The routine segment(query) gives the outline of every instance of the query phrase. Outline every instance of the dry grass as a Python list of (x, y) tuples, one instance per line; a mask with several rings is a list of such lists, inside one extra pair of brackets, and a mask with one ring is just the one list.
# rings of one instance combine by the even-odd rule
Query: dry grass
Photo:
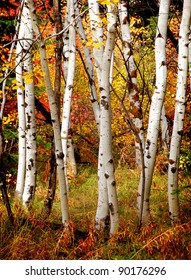
[(118, 188), (118, 192), (120, 219), (120, 227), (118, 233), (109, 239), (107, 233), (102, 234), (96, 231), (94, 227), (94, 217), (96, 209), (97, 199), (97, 176), (95, 171), (90, 168), (81, 169), (78, 177), (72, 180), (69, 195), (69, 201), (71, 218), (71, 222), (67, 231), (62, 228), (60, 211), (59, 192), (57, 192), (52, 212), (49, 218), (45, 220), (42, 215), (43, 209), (43, 201), (47, 189), (43, 186), (38, 186), (33, 208), (30, 213), (26, 213), (16, 204), (12, 206), (15, 217), (15, 223), (14, 228), (8, 221), (4, 207), (0, 201), (0, 259), (45, 259), (49, 260), (62, 259), (135, 259), (191, 259), (191, 245), (190, 241), (191, 235), (191, 212), (190, 212), (191, 196), (186, 190), (180, 194), (183, 223), (174, 227), (170, 226), (168, 214), (166, 176), (155, 174), (151, 196), (151, 212), (153, 219), (151, 223), (143, 227), (139, 232), (137, 228), (136, 205), (136, 195), (139, 178), (139, 174), (135, 171), (122, 168), (116, 170), (116, 177)]

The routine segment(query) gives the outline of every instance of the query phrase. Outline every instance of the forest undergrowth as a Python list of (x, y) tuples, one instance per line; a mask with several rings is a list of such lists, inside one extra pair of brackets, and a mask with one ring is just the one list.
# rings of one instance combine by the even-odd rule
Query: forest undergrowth
[[(120, 222), (119, 231), (113, 236), (109, 238), (107, 229), (104, 233), (97, 232), (94, 227), (94, 222), (97, 200), (97, 177), (96, 170), (90, 167), (80, 167), (78, 176), (72, 179), (70, 183), (69, 202), (71, 221), (67, 231), (61, 225), (59, 190), (57, 191), (51, 215), (46, 220), (43, 214), (44, 204), (44, 198), (46, 197), (47, 187), (38, 180), (37, 189), (34, 203), (29, 212), (23, 211), (17, 203), (12, 203), (12, 208), (16, 218), (14, 226), (10, 224), (2, 201), (0, 201), (0, 260), (24, 260), (28, 259), (41, 260), (57, 260), (64, 259), (69, 260), (82, 259), (101, 260), (99, 259), (112, 260), (128, 259), (137, 260), (166, 260), (191, 259), (191, 191), (188, 185), (190, 180), (186, 176), (181, 178), (180, 197), (180, 206), (183, 219), (181, 223), (172, 227), (169, 220), (167, 194), (167, 174), (162, 174), (155, 172), (151, 194), (151, 210), (152, 220), (149, 224), (138, 229), (137, 225), (136, 200), (137, 189), (139, 178), (139, 174), (136, 170), (123, 167), (117, 168), (116, 173), (119, 206)], [(10, 191), (10, 201), (13, 199)]]

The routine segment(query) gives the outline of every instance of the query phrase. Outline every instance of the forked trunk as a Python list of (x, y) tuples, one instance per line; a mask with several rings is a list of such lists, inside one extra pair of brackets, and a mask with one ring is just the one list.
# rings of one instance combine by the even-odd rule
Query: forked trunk
[(46, 50), (45, 43), (39, 29), (35, 12), (34, 4), (32, 0), (27, 0), (32, 20), (32, 24), (34, 32), (36, 33), (37, 41), (39, 45), (40, 51), (40, 55), (42, 70), (45, 75), (44, 78), (47, 93), (50, 107), (52, 125), (53, 127), (55, 146), (55, 153), (57, 168), (58, 179), (60, 190), (61, 207), (62, 215), (62, 221), (64, 225), (67, 225), (69, 221), (69, 214), (67, 194), (65, 177), (63, 157), (64, 157), (62, 147), (60, 131), (60, 125), (57, 105), (55, 96), (52, 88), (50, 74), (46, 54)]
[[(145, 180), (143, 185), (143, 171), (142, 173), (138, 189), (137, 204), (139, 220), (139, 225), (144, 224), (148, 222), (150, 218), (150, 211), (149, 207), (150, 195), (152, 180), (156, 157), (157, 145), (159, 128), (161, 116), (161, 112), (166, 89), (167, 68), (166, 65), (166, 48), (165, 50), (166, 43), (166, 39), (168, 19), (170, 0), (161, 0), (160, 5), (156, 36), (155, 45), (156, 74), (156, 82), (154, 94), (153, 94), (150, 108), (147, 135), (145, 146), (144, 156)], [(144, 189), (142, 188), (144, 184)]]

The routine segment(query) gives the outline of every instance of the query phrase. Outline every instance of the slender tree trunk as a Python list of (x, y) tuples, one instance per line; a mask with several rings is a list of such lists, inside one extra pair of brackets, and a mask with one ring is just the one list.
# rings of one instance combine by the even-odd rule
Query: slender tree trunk
[(27, 1), (31, 15), (32, 21), (33, 29), (36, 34), (40, 50), (40, 55), (42, 70), (45, 75), (44, 77), (46, 89), (48, 96), (50, 108), (52, 125), (53, 125), (54, 136), (55, 144), (55, 153), (57, 168), (58, 179), (60, 190), (61, 207), (62, 215), (62, 221), (64, 225), (67, 225), (69, 221), (69, 214), (67, 194), (65, 177), (63, 157), (64, 157), (62, 147), (60, 131), (60, 125), (57, 105), (55, 96), (52, 88), (49, 69), (47, 60), (46, 55), (46, 50), (45, 43), (40, 32), (37, 22), (35, 11), (34, 4), (32, 0), (27, 0)]
[(141, 153), (140, 140), (141, 142), (141, 146), (144, 147), (144, 133), (142, 115), (141, 104), (139, 98), (140, 93), (137, 86), (137, 73), (134, 61), (133, 52), (131, 44), (130, 30), (128, 20), (128, 13), (126, 5), (126, 1), (120, 1), (119, 6), (118, 4), (120, 22), (122, 34), (123, 50), (125, 63), (127, 71), (128, 87), (129, 91), (130, 105), (130, 112), (133, 116), (133, 120), (134, 126), (136, 130), (136, 134), (138, 134), (139, 139), (135, 136), (136, 158), (136, 163), (138, 167), (142, 169), (143, 168), (142, 163), (142, 157)]
[[(54, 137), (52, 140), (51, 149), (50, 170), (50, 175), (49, 180), (48, 191), (46, 199), (44, 203), (45, 208), (44, 210), (46, 218), (50, 215), (52, 208), (56, 190), (57, 175), (56, 170), (56, 160), (54, 150), (55, 152)], [(61, 80), (62, 66), (62, 62), (63, 42), (62, 35), (58, 35), (57, 37), (56, 35), (56, 40), (55, 61), (56, 59), (55, 66), (55, 71), (54, 88), (54, 92), (57, 103), (58, 113), (59, 117), (60, 115), (60, 96)], [(62, 28), (61, 12), (60, 1), (56, 0), (54, 0), (53, 3), (54, 18), (56, 31), (57, 34), (61, 32)]]
[(2, 194), (3, 201), (6, 207), (7, 212), (9, 219), (12, 224), (14, 224), (14, 217), (11, 208), (7, 191), (6, 184), (6, 172), (4, 160), (4, 140), (3, 133), (2, 120), (0, 117), (0, 190)]
[(103, 35), (102, 22), (100, 17), (99, 6), (99, 1), (97, 0), (88, 0), (89, 9), (90, 23), (92, 34), (93, 45), (97, 47), (94, 47), (93, 49), (94, 59), (95, 61), (94, 62), (97, 74), (99, 85), (101, 82), (102, 65), (103, 61), (102, 62), (104, 48), (103, 45)]
[[(62, 35), (57, 35), (56, 38), (56, 42), (55, 57), (56, 61), (55, 68), (54, 90), (55, 98), (56, 96), (58, 111), (60, 117), (60, 98), (61, 92), (60, 94), (61, 85), (62, 63), (63, 45), (63, 40)], [(56, 33), (59, 34), (62, 30), (62, 25), (61, 12), (60, 1), (58, 0), (53, 0), (54, 21), (55, 23)]]
[(69, 29), (68, 27), (70, 22), (69, 21), (69, 15), (70, 11), (69, 8), (70, 4), (69, 0), (67, 0), (67, 4), (65, 18), (64, 27), (66, 30), (63, 35), (63, 41), (64, 45), (63, 48), (64, 64), (64, 71), (65, 85), (66, 83), (68, 71), (69, 53)]
[(24, 25), (23, 12), (22, 13), (18, 37), (18, 39), (22, 40), (17, 42), (16, 53), (16, 77), (18, 89), (17, 90), (17, 97), (18, 119), (18, 165), (17, 178), (16, 189), (15, 194), (19, 201), (21, 202), (24, 189), (25, 178), (26, 170), (26, 137), (25, 133), (26, 129), (25, 110), (25, 96), (23, 88), (24, 88), (23, 81), (22, 73), (23, 71), (23, 62), (24, 56), (23, 58), (24, 29), (25, 29)]
[[(65, 174), (66, 178), (67, 178), (67, 159), (68, 151), (67, 147), (68, 141), (68, 134), (70, 126), (70, 121), (71, 105), (72, 95), (74, 84), (75, 65), (76, 49), (76, 35), (75, 28), (74, 24), (75, 24), (73, 20), (75, 16), (74, 8), (74, 4), (71, 0), (68, 4), (69, 10), (68, 8), (70, 24), (69, 29), (69, 51), (68, 70), (66, 80), (66, 84), (63, 103), (62, 123), (61, 132), (62, 145), (63, 149), (64, 159)], [(68, 179), (67, 182), (67, 190), (69, 190), (68, 181)]]
[[(99, 133), (100, 141), (99, 145), (98, 166), (98, 202), (95, 220), (96, 228), (99, 230), (104, 229), (107, 224), (108, 226), (109, 218), (109, 211), (108, 192), (107, 183), (105, 175), (105, 163), (104, 159), (105, 147), (103, 137), (101, 142), (102, 133), (100, 125), (101, 119), (101, 106), (99, 112), (99, 118), (96, 119), (97, 125), (99, 124)], [(104, 52), (103, 43), (103, 34), (101, 18), (100, 19), (99, 5), (98, 1), (89, 0), (88, 3), (89, 8), (90, 24), (92, 33), (93, 49), (93, 54), (95, 69), (97, 74), (97, 78), (100, 91), (100, 96), (102, 88), (101, 85), (102, 78), (103, 56)], [(89, 71), (89, 79), (93, 78), (94, 69), (92, 67), (88, 48), (86, 48), (85, 53), (86, 61), (88, 62), (87, 66)], [(94, 86), (94, 80), (92, 80), (92, 85), (91, 89), (95, 91), (94, 93), (92, 90), (92, 94), (96, 93), (96, 88)], [(108, 71), (108, 84), (109, 82), (109, 76), (110, 68), (107, 63)], [(110, 54), (111, 56), (113, 51), (112, 49)], [(102, 118), (103, 116), (103, 109), (102, 111)], [(110, 86), (109, 87), (107, 90), (109, 90)]]
[[(92, 105), (93, 110), (95, 119), (97, 126), (99, 132), (100, 111), (99, 103), (98, 100), (96, 87), (95, 80), (93, 64), (91, 54), (89, 49), (87, 45), (85, 43), (84, 47), (85, 65), (85, 69), (88, 76), (89, 81), (90, 93), (90, 98)], [(76, 25), (77, 25), (77, 31), (79, 34), (81, 38), (82, 42), (88, 43), (87, 42), (87, 40), (82, 23), (81, 17), (78, 17)], [(79, 10), (77, 4), (75, 7), (76, 18), (79, 14)], [(81, 56), (82, 60), (84, 59)]]
[(150, 197), (150, 193), (154, 168), (156, 157), (157, 146), (159, 127), (161, 116), (161, 112), (166, 89), (167, 68), (166, 67), (166, 53), (165, 49), (166, 41), (167, 28), (170, 0), (161, 0), (159, 12), (155, 45), (156, 74), (156, 81), (155, 90), (152, 99), (149, 115), (149, 121), (144, 155), (145, 171), (145, 182), (144, 193), (142, 188), (143, 180), (143, 171), (142, 173), (138, 189), (137, 203), (139, 220), (139, 224), (144, 224), (149, 221), (150, 215), (149, 203)]
[[(75, 177), (77, 174), (77, 165), (76, 163), (74, 149), (72, 140), (72, 136), (70, 126), (70, 115), (69, 117), (69, 125), (68, 132), (67, 147), (67, 151), (66, 160), (67, 160), (66, 164), (66, 168), (67, 188), (69, 191), (68, 182), (68, 177)], [(68, 28), (64, 34), (63, 39), (64, 37), (64, 68), (65, 86), (67, 83), (68, 72), (69, 62), (70, 53), (69, 46), (70, 33), (70, 28)], [(70, 19), (70, 1), (67, 1), (67, 10), (65, 20), (65, 28), (70, 25), (70, 21), (73, 22), (73, 21), (75, 17)], [(77, 6), (77, 1), (74, 1), (74, 7)], [(74, 27), (74, 23), (71, 24), (73, 24)], [(75, 73), (71, 74), (74, 75), (74, 74)], [(70, 64), (71, 66), (71, 61)]]
[[(7, 79), (10, 67), (11, 66), (7, 66), (5, 72), (4, 77), (5, 77), (2, 84), (2, 97), (0, 111), (0, 192), (1, 190), (3, 200), (6, 206), (7, 211), (9, 219), (12, 224), (14, 224), (14, 217), (11, 208), (7, 191), (6, 184), (6, 171), (4, 159), (4, 139), (3, 122), (3, 118), (6, 101), (7, 93), (6, 87)], [(23, 1), (21, 1), (21, 8), (18, 14), (18, 22), (17, 22), (15, 35), (12, 42), (10, 50), (8, 59), (8, 63), (10, 63), (12, 59), (14, 47), (15, 47), (15, 39), (17, 38), (21, 17), (22, 9), (23, 5)]]
[(189, 46), (188, 47), (189, 51), (189, 55), (188, 59), (189, 67), (188, 66), (189, 71), (190, 81), (190, 86), (191, 84), (191, 25), (190, 23), (190, 27), (189, 42)]
[(36, 183), (36, 131), (35, 108), (34, 88), (33, 67), (32, 57), (33, 33), (30, 14), (27, 6), (24, 6), (23, 10), (24, 28), (25, 31), (24, 36), (25, 39), (23, 45), (23, 52), (26, 54), (23, 65), (24, 74), (25, 90), (25, 111), (26, 133), (26, 170), (25, 183), (23, 195), (23, 203), (26, 207), (30, 203), (33, 198), (35, 193)]
[(176, 223), (180, 221), (179, 205), (178, 196), (178, 173), (179, 159), (181, 139), (183, 134), (183, 126), (185, 111), (185, 98), (187, 86), (188, 62), (188, 51), (189, 39), (188, 37), (190, 29), (191, 9), (191, 0), (185, 0), (183, 6), (183, 11), (179, 35), (179, 46), (178, 69), (178, 75), (176, 96), (176, 100), (174, 122), (173, 129), (170, 147), (169, 166), (168, 171), (168, 191), (169, 211), (170, 217), (172, 224)]
[(112, 143), (111, 120), (111, 112), (110, 89), (110, 73), (111, 61), (114, 48), (116, 33), (116, 4), (108, 5), (108, 28), (106, 45), (103, 57), (102, 70), (101, 74), (100, 95), (100, 133), (99, 156), (98, 169), (99, 182), (99, 189), (98, 206), (96, 216), (96, 223), (98, 228), (106, 225), (107, 218), (109, 213), (110, 221), (110, 233), (111, 235), (115, 233), (117, 229), (118, 225), (118, 208), (116, 188), (116, 184), (114, 172), (114, 162), (112, 154)]

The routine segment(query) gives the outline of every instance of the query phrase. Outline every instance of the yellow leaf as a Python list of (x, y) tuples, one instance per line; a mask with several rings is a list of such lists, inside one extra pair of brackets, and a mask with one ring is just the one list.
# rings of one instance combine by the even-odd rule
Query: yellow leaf
[(33, 82), (33, 72), (31, 71), (29, 72), (27, 72), (24, 76), (25, 80), (25, 84), (28, 84)]
[(20, 86), (16, 85), (11, 88), (14, 90), (16, 90), (20, 88), (18, 87)]
[(100, 49), (100, 43), (93, 43), (93, 46), (98, 49)]
[(86, 46), (92, 46), (92, 41), (88, 41), (86, 44)]
[(102, 18), (101, 21), (102, 19), (102, 23), (106, 25), (109, 24), (109, 20), (108, 22), (107, 18)]

